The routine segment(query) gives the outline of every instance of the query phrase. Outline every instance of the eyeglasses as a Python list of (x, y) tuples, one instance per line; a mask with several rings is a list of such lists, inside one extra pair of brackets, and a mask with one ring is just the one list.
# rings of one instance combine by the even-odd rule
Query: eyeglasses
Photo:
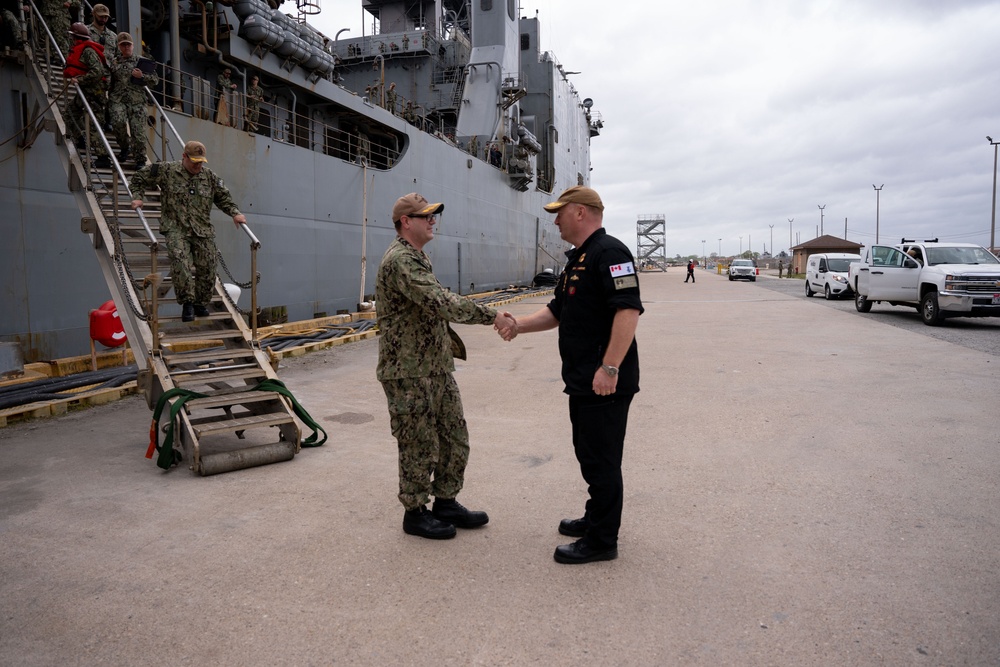
[(413, 214), (406, 217), (413, 218), (418, 218), (432, 220), (436, 219), (436, 214)]

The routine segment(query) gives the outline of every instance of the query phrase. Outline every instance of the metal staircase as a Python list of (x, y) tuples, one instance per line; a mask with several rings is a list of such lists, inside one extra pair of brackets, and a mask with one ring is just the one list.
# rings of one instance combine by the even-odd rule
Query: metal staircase
[[(240, 287), (251, 288), (250, 325), (218, 279), (207, 317), (184, 323), (173, 295), (164, 240), (159, 231), (159, 192), (145, 192), (141, 198), (148, 203), (135, 212), (129, 205), (134, 198), (126, 183), (134, 170), (134, 162), (118, 163), (118, 144), (98, 128), (98, 134), (112, 160), (110, 169), (92, 167), (92, 146), (79, 150), (66, 136), (65, 110), (77, 89), (64, 85), (61, 74), (61, 57), (43, 21), (32, 6), (33, 36), (26, 67), (33, 69), (40, 99), (54, 101), (46, 115), (49, 128), (54, 121), (56, 139), (68, 177), (68, 186), (81, 210), (82, 231), (91, 237), (98, 260), (139, 366), (139, 381), (151, 410), (165, 392), (178, 388), (198, 393), (180, 408), (173, 430), (175, 447), (191, 470), (207, 475), (292, 459), (302, 446), (301, 429), (289, 400), (276, 391), (255, 390), (262, 381), (278, 379), (269, 359), (257, 340), (256, 313), (256, 253), (261, 245), (246, 225), (241, 225), (250, 240), (252, 281)], [(150, 110), (158, 119), (148, 149), (155, 161), (180, 152), (183, 143), (156, 99), (146, 91)], [(100, 126), (85, 100), (90, 122)]]

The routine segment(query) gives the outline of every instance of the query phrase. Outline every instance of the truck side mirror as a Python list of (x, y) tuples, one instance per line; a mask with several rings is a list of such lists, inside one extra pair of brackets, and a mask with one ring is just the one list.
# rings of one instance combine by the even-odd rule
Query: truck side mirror
[(920, 264), (914, 259), (910, 257), (906, 257), (904, 260), (903, 267), (906, 268), (920, 268)]

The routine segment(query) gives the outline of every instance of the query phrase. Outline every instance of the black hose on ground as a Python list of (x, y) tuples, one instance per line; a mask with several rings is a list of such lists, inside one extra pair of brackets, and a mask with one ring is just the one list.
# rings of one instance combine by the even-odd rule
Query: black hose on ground
[(62, 400), (73, 397), (73, 394), (61, 393), (77, 388), (95, 385), (94, 389), (100, 389), (118, 387), (137, 378), (138, 367), (134, 364), (124, 367), (118, 367), (75, 374), (60, 378), (49, 378), (0, 388), (0, 409), (4, 409), (41, 401), (54, 400)]

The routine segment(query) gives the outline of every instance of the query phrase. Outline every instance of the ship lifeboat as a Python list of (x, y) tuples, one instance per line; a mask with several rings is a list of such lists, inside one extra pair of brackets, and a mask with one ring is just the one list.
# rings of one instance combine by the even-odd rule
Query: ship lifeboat
[(244, 36), (248, 41), (261, 44), (271, 50), (277, 50), (284, 42), (284, 32), (281, 30), (270, 21), (259, 14), (254, 14), (247, 17), (242, 21), (240, 34)]
[(278, 29), (283, 31), (284, 39), (282, 44), (273, 51), (283, 57), (288, 58), (298, 63), (303, 63), (307, 59), (309, 55), (305, 44), (298, 35), (297, 25), (295, 21), (283, 13), (278, 10), (274, 10), (272, 14), (272, 22), (276, 25)]
[(255, 14), (259, 14), (269, 18), (271, 14), (271, 10), (268, 4), (265, 0), (235, 0), (232, 5), (234, 12), (241, 20), (241, 21)]

